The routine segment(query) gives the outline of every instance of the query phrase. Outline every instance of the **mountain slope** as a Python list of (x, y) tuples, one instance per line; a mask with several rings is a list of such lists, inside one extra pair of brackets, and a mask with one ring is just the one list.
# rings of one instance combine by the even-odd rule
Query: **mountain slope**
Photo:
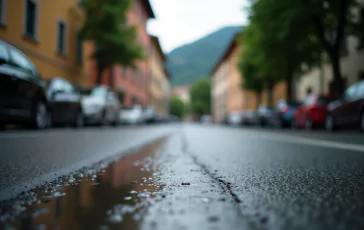
[(167, 63), (167, 69), (172, 73), (172, 85), (175, 86), (193, 83), (198, 79), (202, 77), (208, 77), (211, 70), (227, 47), (235, 34), (241, 30), (242, 26), (232, 26), (228, 27), (225, 27), (214, 32), (192, 43), (184, 45), (173, 50), (167, 55), (168, 60)]

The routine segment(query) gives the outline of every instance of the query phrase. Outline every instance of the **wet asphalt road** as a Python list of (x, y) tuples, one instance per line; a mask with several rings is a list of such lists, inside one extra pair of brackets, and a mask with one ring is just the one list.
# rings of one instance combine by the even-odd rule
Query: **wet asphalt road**
[(24, 132), (4, 133), (0, 135), (0, 142), (2, 149), (0, 175), (2, 198), (19, 191), (18, 185), (23, 189), (39, 182), (38, 177), (44, 181), (54, 177), (54, 173), (63, 174), (164, 136), (168, 137), (163, 145), (155, 153), (153, 160), (156, 170), (161, 173), (160, 181), (163, 185), (163, 199), (151, 200), (144, 218), (138, 228), (143, 229), (364, 229), (364, 134), (352, 132), (329, 134), (320, 131), (309, 133), (302, 131), (257, 129), (185, 124), (172, 124), (136, 128), (107, 128), (100, 130), (91, 128), (76, 132), (71, 129), (63, 129), (42, 133)]

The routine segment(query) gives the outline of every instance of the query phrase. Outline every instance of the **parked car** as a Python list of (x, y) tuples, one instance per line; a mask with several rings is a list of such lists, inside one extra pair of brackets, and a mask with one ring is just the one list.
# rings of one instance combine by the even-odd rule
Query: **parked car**
[(122, 109), (122, 110), (119, 115), (120, 122), (123, 124), (141, 124), (145, 122), (145, 120), (142, 107), (139, 105), (134, 105), (133, 107), (128, 109), (126, 108)]
[(242, 124), (245, 125), (253, 125), (257, 123), (257, 113), (255, 111), (251, 110), (247, 110), (243, 112), (242, 117)]
[(149, 123), (153, 123), (156, 122), (157, 115), (155, 111), (152, 107), (147, 107), (149, 108), (143, 109), (143, 114), (145, 122), (149, 124)]
[(268, 121), (271, 115), (272, 111), (272, 107), (263, 104), (259, 106), (257, 110), (257, 120), (259, 125), (263, 127), (264, 126), (265, 126), (270, 122)]
[(345, 128), (343, 127), (352, 128), (350, 127), (359, 128), (364, 132), (364, 80), (359, 82), (348, 87), (341, 98), (329, 104), (326, 118), (325, 123), (325, 127), (327, 131), (333, 131), (339, 128)]
[(296, 109), (302, 105), (302, 102), (294, 101), (288, 101), (284, 99), (280, 99), (277, 103), (273, 109), (269, 118), (268, 119), (268, 123), (273, 126), (279, 128), (288, 127), (292, 125), (292, 120), (293, 120)]
[(11, 45), (0, 39), (0, 124), (3, 126), (7, 124), (13, 124), (24, 125), (38, 129), (43, 129), (48, 127), (50, 122), (50, 112), (49, 103), (46, 94), (46, 83), (41, 77), (37, 69), (27, 56)]
[(121, 107), (119, 101), (113, 91), (107, 86), (97, 86), (89, 90), (82, 91), (82, 106), (84, 113), (84, 118), (85, 124), (108, 125), (108, 124), (117, 125), (119, 124), (119, 112)]
[(204, 114), (206, 115), (202, 115), (201, 118), (201, 123), (206, 124), (211, 124), (212, 122), (212, 116), (208, 114)]
[(301, 128), (312, 129), (318, 127), (323, 127), (325, 123), (326, 114), (327, 110), (327, 105), (337, 99), (334, 97), (315, 94), (310, 94), (305, 100), (302, 106), (298, 107), (294, 113), (294, 117), (292, 121), (292, 128)]
[(67, 125), (71, 124), (78, 128), (84, 126), (84, 116), (82, 106), (82, 98), (80, 92), (69, 82), (63, 78), (59, 77), (54, 77), (50, 82), (47, 89), (47, 95), (50, 103), (51, 119), (51, 125)]
[(232, 125), (237, 126), (235, 125), (240, 125), (242, 121), (242, 112), (229, 112), (227, 117), (227, 121), (228, 125)]

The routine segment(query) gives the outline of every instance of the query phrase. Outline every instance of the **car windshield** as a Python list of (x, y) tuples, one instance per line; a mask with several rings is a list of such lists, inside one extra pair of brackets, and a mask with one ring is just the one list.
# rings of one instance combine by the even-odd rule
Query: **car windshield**
[(82, 93), (82, 95), (90, 97), (104, 97), (106, 94), (106, 90), (105, 88), (97, 87), (98, 88), (94, 88), (90, 90), (84, 90), (80, 93)]
[(326, 105), (336, 100), (338, 98), (326, 97), (319, 97), (317, 103), (320, 105)]

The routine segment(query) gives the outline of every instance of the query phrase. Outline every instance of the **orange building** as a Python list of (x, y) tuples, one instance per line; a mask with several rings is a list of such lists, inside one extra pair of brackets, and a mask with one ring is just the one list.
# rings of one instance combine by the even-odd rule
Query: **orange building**
[(84, 60), (83, 45), (78, 34), (78, 20), (73, 12), (80, 10), (80, 8), (77, 0), (48, 1), (49, 0), (2, 0), (0, 3), (0, 39), (4, 40), (16, 47), (27, 55), (31, 59), (38, 69), (44, 79), (48, 80), (55, 76), (61, 76), (69, 80), (74, 84), (83, 85), (87, 83), (87, 77), (86, 70), (83, 64)]
[[(94, 47), (92, 43), (82, 41), (78, 33), (79, 29), (82, 25), (82, 10), (79, 4), (80, 0), (65, 0), (59, 1), (37, 0), (0, 0), (0, 38), (13, 45), (26, 54), (34, 63), (45, 80), (49, 80), (55, 76), (60, 76), (65, 78), (74, 84), (87, 88), (95, 85), (97, 72), (95, 62), (90, 59)], [(138, 103), (144, 106), (148, 105), (148, 84), (150, 73), (148, 60), (136, 61), (137, 70), (134, 70), (117, 65), (114, 68), (105, 70), (103, 74), (103, 84), (110, 85), (110, 74), (113, 73), (114, 89), (118, 94), (122, 104), (127, 107), (134, 103)], [(150, 57), (150, 38), (146, 31), (146, 24), (149, 18), (154, 18), (154, 14), (148, 0), (133, 0), (127, 16), (129, 25), (135, 25), (137, 29), (137, 38), (143, 49), (146, 57)]]

